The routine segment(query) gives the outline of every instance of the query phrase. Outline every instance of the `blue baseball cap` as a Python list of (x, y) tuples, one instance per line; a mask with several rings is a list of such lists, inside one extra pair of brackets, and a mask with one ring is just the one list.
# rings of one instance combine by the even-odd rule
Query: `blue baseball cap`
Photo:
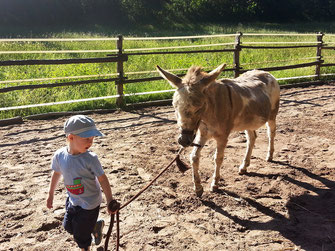
[(106, 136), (98, 130), (95, 125), (94, 120), (84, 115), (76, 115), (71, 117), (66, 121), (64, 125), (64, 130), (67, 137), (70, 134), (76, 135), (80, 137), (86, 138), (96, 136)]

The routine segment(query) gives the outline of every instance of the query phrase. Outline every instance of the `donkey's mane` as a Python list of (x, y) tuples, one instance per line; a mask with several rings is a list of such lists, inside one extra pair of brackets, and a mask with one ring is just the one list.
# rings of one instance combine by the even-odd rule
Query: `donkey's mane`
[(192, 66), (188, 71), (184, 78), (183, 77), (183, 81), (186, 85), (190, 85), (189, 86), (197, 82), (198, 79), (203, 77), (203, 76), (207, 74), (207, 73), (202, 71), (202, 67), (196, 66)]

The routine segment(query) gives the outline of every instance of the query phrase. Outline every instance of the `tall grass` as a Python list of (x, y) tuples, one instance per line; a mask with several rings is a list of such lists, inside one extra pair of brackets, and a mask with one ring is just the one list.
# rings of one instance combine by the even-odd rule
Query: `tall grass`
[[(124, 70), (128, 79), (158, 76), (154, 66), (159, 65), (166, 69), (185, 69), (193, 65), (200, 65), (207, 71), (222, 63), (227, 63), (229, 68), (233, 66), (233, 53), (229, 52), (222, 53), (203, 53), (129, 56), (129, 60), (124, 63)], [(115, 82), (96, 84), (27, 90), (20, 90), (0, 94), (0, 107), (5, 107), (54, 102), (104, 96), (116, 95)], [(83, 64), (40, 66), (1, 66), (0, 71), (0, 81), (27, 79), (99, 75), (116, 73), (116, 63), (93, 63), (91, 64)], [(295, 64), (315, 61), (316, 48), (304, 48), (300, 49), (286, 49), (260, 50), (242, 49), (240, 61), (243, 68), (248, 69)], [(0, 51), (33, 51), (62, 50), (111, 50), (116, 49), (116, 41), (63, 42), (0, 42)], [(112, 108), (116, 107), (116, 99), (104, 99), (106, 100), (93, 101), (6, 111), (0, 111), (0, 119), (18, 116), (24, 116), (37, 113)], [(148, 40), (142, 41), (125, 39), (124, 44), (125, 50), (140, 48), (151, 48), (208, 44), (227, 43), (235, 42), (233, 37), (208, 38), (179, 40)], [(98, 57), (105, 57), (106, 53), (73, 53), (69, 54), (0, 54), (0, 61), (9, 60), (81, 58)], [(241, 42), (291, 42), (316, 41), (316, 35), (309, 36), (244, 36)], [(159, 90), (172, 89), (167, 82), (163, 80), (143, 83), (129, 84), (124, 85), (124, 93), (129, 94)], [(315, 74), (315, 67), (304, 68), (272, 72), (274, 76), (278, 78), (311, 75)], [(150, 100), (170, 98), (173, 93), (162, 93), (164, 94), (146, 95), (126, 97), (126, 102), (140, 102)], [(49, 80), (40, 82), (35, 81), (20, 83), (9, 82), (0, 84), (0, 88), (19, 85), (60, 82), (69, 80)], [(55, 33), (51, 37), (96, 37), (96, 34), (86, 33)], [(327, 62), (334, 62), (334, 51), (324, 51), (323, 54), (327, 56)], [(334, 73), (335, 67), (324, 68), (322, 73)], [(221, 77), (233, 78), (233, 72), (224, 72)], [(256, 31), (264, 33), (279, 32), (276, 30), (261, 29)], [(224, 46), (210, 47), (212, 49), (233, 48), (232, 44)], [(325, 42), (335, 42), (335, 36), (326, 37)], [(216, 27), (210, 33), (216, 33), (220, 29)], [(250, 28), (246, 28), (246, 33), (255, 31)], [(225, 30), (234, 33), (229, 28)], [(179, 73), (184, 71), (175, 71)]]

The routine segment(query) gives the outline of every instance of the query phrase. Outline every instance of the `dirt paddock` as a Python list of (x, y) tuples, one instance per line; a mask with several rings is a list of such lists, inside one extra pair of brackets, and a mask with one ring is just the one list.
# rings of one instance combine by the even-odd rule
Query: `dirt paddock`
[[(235, 133), (231, 135), (221, 170), (220, 190), (214, 194), (209, 191), (213, 167), (214, 142), (209, 142), (203, 151), (200, 167), (200, 172), (205, 191), (201, 199), (194, 195), (190, 170), (182, 175), (174, 165), (148, 190), (135, 201), (120, 212), (121, 250), (196, 250), (293, 250), (326, 251), (335, 250), (335, 85), (324, 85), (282, 90), (275, 147), (274, 162), (268, 164), (265, 160), (267, 144), (265, 127), (259, 130), (251, 164), (246, 175), (238, 176), (238, 168), (245, 151), (245, 140), (243, 134)], [(65, 144), (62, 127), (66, 117), (52, 120), (27, 121), (23, 124), (0, 127), (0, 191), (1, 201), (0, 250), (73, 250), (75, 244), (71, 236), (63, 230), (62, 223), (66, 194), (62, 184), (57, 188), (53, 211), (46, 208), (46, 200), (50, 176), (50, 160), (55, 150)], [(145, 185), (174, 158), (179, 148), (176, 141), (178, 131), (172, 106), (164, 106), (131, 111), (92, 115), (100, 129), (107, 135), (103, 138), (97, 138), (92, 149), (98, 154), (111, 183), (115, 198), (124, 203)], [(107, 224), (104, 229), (105, 234), (110, 220), (103, 202), (100, 216)], [(191, 148), (182, 157), (187, 163)], [(114, 246), (114, 238), (110, 239), (110, 251)], [(92, 246), (93, 250), (101, 249), (96, 246)]]

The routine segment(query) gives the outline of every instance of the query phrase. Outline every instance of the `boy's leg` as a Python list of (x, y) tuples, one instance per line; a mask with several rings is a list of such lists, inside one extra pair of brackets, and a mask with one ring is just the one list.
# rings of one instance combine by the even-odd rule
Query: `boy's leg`
[(102, 239), (103, 233), (102, 233), (104, 225), (104, 220), (98, 220), (96, 223), (92, 233), (94, 237), (95, 245), (99, 245), (101, 243)]
[(101, 207), (98, 207), (92, 210), (86, 210), (79, 207), (76, 214), (72, 221), (73, 231), (73, 235), (75, 240), (79, 247), (85, 249), (85, 248), (89, 248), (91, 244), (92, 238), (91, 234), (92, 234), (95, 224), (98, 218), (99, 212), (99, 208)]
[(69, 198), (67, 198), (65, 206), (66, 211), (64, 216), (63, 225), (66, 231), (70, 233), (71, 234), (73, 234), (73, 230), (72, 223), (73, 218), (75, 215), (75, 207), (73, 207), (69, 201)]

